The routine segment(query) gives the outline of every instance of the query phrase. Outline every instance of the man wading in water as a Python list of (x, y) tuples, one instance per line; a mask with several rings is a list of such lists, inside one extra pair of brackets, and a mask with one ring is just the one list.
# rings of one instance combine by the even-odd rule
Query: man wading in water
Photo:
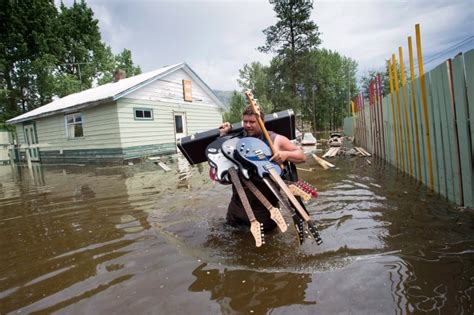
[[(295, 145), (285, 136), (269, 131), (270, 137), (274, 145), (275, 151), (271, 159), (279, 164), (285, 164), (285, 168), (291, 171), (292, 167), (288, 167), (290, 163), (302, 163), (306, 161), (306, 157), (303, 151)], [(232, 185), (233, 193), (231, 200), (229, 204), (226, 218), (228, 223), (233, 226), (237, 226), (241, 225), (250, 226), (250, 223), (234, 185)], [(270, 213), (262, 204), (251, 192), (248, 188), (245, 188), (245, 192), (256, 218), (259, 222), (263, 224), (264, 231), (268, 231), (272, 230), (276, 227), (276, 223), (270, 218)], [(243, 116), (243, 126), (244, 130), (242, 136), (247, 137), (253, 137), (258, 138), (268, 144), (258, 123), (257, 116), (249, 105), (244, 109)], [(262, 180), (252, 179), (252, 181), (273, 206), (278, 207), (278, 199), (265, 184)], [(232, 128), (230, 123), (226, 122), (219, 127), (221, 137), (226, 135), (230, 132)], [(260, 116), (263, 120), (264, 114), (260, 109)]]

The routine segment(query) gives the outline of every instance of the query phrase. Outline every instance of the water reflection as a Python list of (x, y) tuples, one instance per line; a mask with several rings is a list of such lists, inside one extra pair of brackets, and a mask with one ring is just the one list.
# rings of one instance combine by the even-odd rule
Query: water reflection
[[(155, 194), (162, 186), (151, 182), (145, 172), (134, 174), (127, 168), (92, 168), (76, 166), (44, 168), (36, 164), (32, 169), (21, 167), (1, 167), (2, 197), (0, 204), (0, 238), (2, 253), (0, 260), (0, 313), (16, 309), (49, 296), (61, 293), (79, 283), (94, 279), (94, 287), (113, 281), (115, 276), (105, 277), (97, 283), (97, 266), (128, 253), (124, 249), (142, 236), (135, 233), (150, 229), (146, 214), (151, 210), (153, 204), (148, 195), (152, 189)], [(148, 171), (156, 173), (156, 169)]]
[(328, 314), (353, 312), (357, 314), (416, 313), (473, 313), (472, 298), (474, 287), (474, 214), (468, 210), (462, 211), (445, 202), (392, 168), (374, 160), (371, 166), (360, 158), (339, 158), (335, 169), (323, 171), (312, 160), (302, 167), (310, 171), (300, 172), (300, 177), (319, 188), (319, 198), (308, 203), (307, 207), (321, 232), (324, 242), (321, 247), (310, 241), (299, 247), (292, 227), (285, 233), (268, 233), (265, 246), (256, 248), (249, 230), (231, 228), (225, 224), (225, 214), (231, 191), (229, 186), (215, 185), (209, 180), (207, 164), (191, 167), (185, 163), (169, 164), (171, 171), (166, 172), (151, 163), (131, 167), (39, 166), (35, 169), (0, 166), (0, 313), (19, 311), (25, 313), (38, 312), (90, 313), (124, 312), (157, 313), (163, 305), (170, 313), (179, 305), (179, 313), (211, 313), (218, 308), (223, 312), (285, 313), (289, 310), (297, 314)]
[(223, 314), (230, 314), (236, 312), (250, 314), (248, 313), (265, 314), (274, 309), (287, 305), (314, 305), (317, 301), (306, 301), (306, 290), (309, 284), (312, 280), (310, 274), (299, 274), (283, 272), (282, 273), (249, 271), (245, 270), (233, 270), (205, 269), (207, 265), (204, 263), (197, 267), (192, 273), (197, 279), (190, 285), (189, 290), (195, 292), (201, 292), (205, 291), (210, 292), (211, 296), (210, 298), (218, 303)]

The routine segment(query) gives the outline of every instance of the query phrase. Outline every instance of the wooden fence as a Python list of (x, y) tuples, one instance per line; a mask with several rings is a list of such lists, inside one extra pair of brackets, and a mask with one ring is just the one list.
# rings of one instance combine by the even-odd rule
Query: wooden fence
[[(406, 83), (402, 52), (400, 47), (398, 69), (394, 54), (388, 64), (391, 92), (388, 96), (382, 97), (380, 77), (370, 83), (368, 100), (365, 100), (361, 94), (356, 101), (356, 112), (354, 126), (355, 143), (366, 148), (377, 156), (388, 161), (405, 173), (413, 177), (456, 204), (474, 208), (474, 184), (473, 164), (474, 150), (474, 49), (441, 64), (426, 74), (421, 69), (419, 77)], [(410, 61), (410, 77), (414, 78), (413, 62), (410, 37), (409, 39)], [(402, 78), (397, 78), (399, 72)]]

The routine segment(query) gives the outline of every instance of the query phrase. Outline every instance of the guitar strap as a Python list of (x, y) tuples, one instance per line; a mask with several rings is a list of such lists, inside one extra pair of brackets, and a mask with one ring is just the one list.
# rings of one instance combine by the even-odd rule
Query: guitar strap
[(271, 218), (277, 225), (282, 232), (285, 232), (287, 229), (287, 225), (279, 209), (273, 206), (268, 200), (255, 185), (252, 181), (248, 180), (241, 176), (241, 180), (242, 182), (271, 214)]

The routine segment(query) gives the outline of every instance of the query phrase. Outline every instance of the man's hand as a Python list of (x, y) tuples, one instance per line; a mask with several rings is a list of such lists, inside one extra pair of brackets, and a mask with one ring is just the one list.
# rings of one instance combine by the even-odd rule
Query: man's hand
[(289, 153), (288, 151), (278, 151), (271, 157), (270, 161), (274, 161), (279, 164), (281, 164), (285, 162), (288, 159)]
[(230, 123), (229, 122), (225, 122), (219, 126), (219, 132), (221, 137), (227, 135), (232, 129), (232, 127)]

